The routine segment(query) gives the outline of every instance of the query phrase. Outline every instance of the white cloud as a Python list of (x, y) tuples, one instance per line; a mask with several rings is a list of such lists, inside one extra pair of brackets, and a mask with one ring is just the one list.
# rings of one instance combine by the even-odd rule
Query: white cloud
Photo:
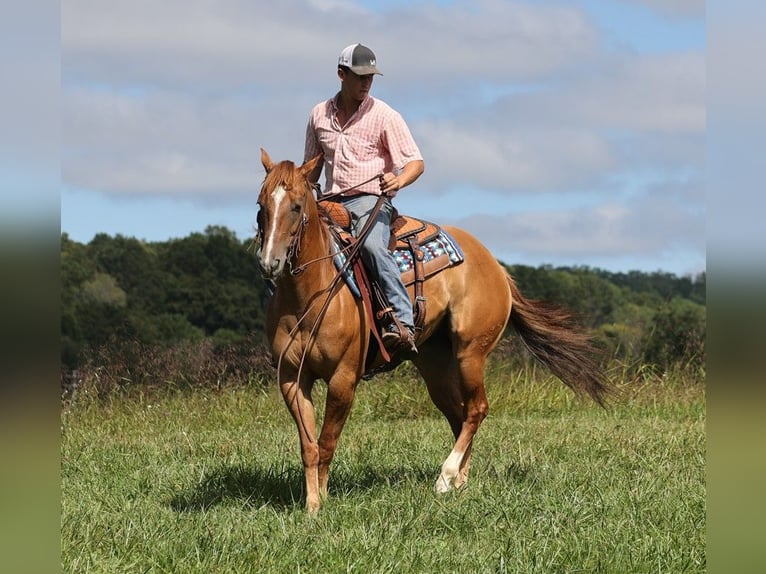
[(703, 133), (705, 129), (706, 110), (705, 101), (705, 54), (691, 54), (623, 57), (608, 67), (586, 72), (585, 76), (574, 83), (573, 90), (567, 109), (573, 118), (594, 125), (625, 130), (656, 131), (668, 133)]
[[(392, 12), (381, 21), (383, 30), (368, 30), (386, 58), (379, 58), (382, 67), (384, 61), (397, 62), (397, 75), (409, 82), (440, 85), (491, 80), (496, 82), (523, 81), (543, 77), (556, 71), (570, 69), (597, 52), (598, 38), (596, 27), (579, 8), (553, 3), (504, 2), (496, 0), (481, 0), (472, 2), (456, 2), (448, 7), (436, 7), (432, 4), (414, 4), (407, 14)], [(394, 38), (385, 30), (397, 30)]]
[(428, 150), (427, 164), (429, 184), (434, 190), (442, 191), (452, 187), (471, 185), (501, 192), (569, 187), (576, 188), (601, 177), (600, 173), (613, 167), (614, 159), (607, 143), (595, 133), (545, 125), (536, 130), (527, 128), (516, 129), (503, 123), (495, 126), (467, 122), (465, 126), (452, 121), (417, 124), (416, 131), (421, 148)]
[(607, 199), (597, 204), (571, 209), (526, 210), (522, 213), (480, 214), (454, 220), (450, 223), (469, 230), (487, 244), (493, 252), (501, 253), (515, 250), (544, 261), (563, 260), (586, 260), (594, 257), (603, 258), (648, 257), (661, 258), (679, 250), (691, 251), (704, 261), (705, 241), (705, 222), (704, 205), (698, 201), (704, 193), (701, 181), (694, 180), (649, 187), (646, 194), (625, 202)]
[(569, 189), (576, 191), (629, 169), (668, 169), (684, 171), (702, 168), (706, 122), (705, 93), (705, 63), (702, 55), (624, 56), (617, 58), (604, 58), (577, 76), (564, 78), (556, 84), (502, 96), (487, 105), (456, 114), (416, 122), (412, 129), (428, 153), (429, 172), (434, 171), (435, 188), (442, 189), (452, 184), (471, 184), (495, 190)]
[[(72, 0), (62, 4), (62, 52), (67, 77), (84, 82), (95, 81), (117, 86), (154, 85), (184, 90), (229, 90), (244, 86), (271, 85), (286, 79), (290, 86), (312, 79), (312, 55), (318, 46), (329, 41), (322, 32), (322, 18), (328, 24), (331, 17), (313, 9), (306, 3), (293, 1), (273, 3), (266, 7), (263, 3), (234, 0), (211, 2), (204, 0), (165, 0), (159, 3), (149, 0), (115, 3), (105, 3), (98, 0)], [(295, 19), (290, 9), (304, 17)]]
[(240, 0), (166, 0), (160, 3), (144, 0), (114, 4), (91, 0), (71, 0), (62, 5), (62, 47), (66, 70), (69, 77), (94, 78), (120, 85), (144, 83), (195, 87), (196, 82), (230, 87), (252, 82), (273, 86), (275, 80), (293, 87), (334, 73), (335, 57), (344, 45), (360, 40), (376, 48), (381, 67), (396, 65), (395, 81), (459, 84), (470, 78), (493, 78), (505, 81), (536, 77), (560, 69), (574, 66), (584, 57), (597, 51), (597, 31), (580, 10), (566, 6), (490, 0), (456, 2), (448, 7), (417, 3), (403, 12), (369, 13), (349, 2), (334, 2), (286, 0), (268, 5)]

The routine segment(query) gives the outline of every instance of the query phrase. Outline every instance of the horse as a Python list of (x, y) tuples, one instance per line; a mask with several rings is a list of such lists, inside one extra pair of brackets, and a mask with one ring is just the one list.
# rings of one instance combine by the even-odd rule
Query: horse
[[(371, 325), (362, 303), (343, 281), (336, 281), (338, 273), (330, 257), (333, 250), (331, 233), (322, 218), (308, 177), (321, 157), (315, 157), (299, 166), (288, 160), (274, 163), (263, 148), (260, 156), (266, 174), (258, 199), (258, 262), (264, 277), (274, 282), (275, 289), (266, 309), (266, 332), (276, 364), (280, 392), (297, 426), (305, 478), (305, 507), (311, 513), (316, 512), (328, 495), (330, 465), (353, 402), (357, 386), (365, 373), (365, 360), (371, 341)], [(464, 261), (427, 279), (423, 285), (428, 308), (422, 331), (417, 334), (417, 353), (408, 357), (425, 381), (430, 398), (447, 420), (456, 442), (444, 461), (434, 487), (439, 494), (463, 487), (468, 480), (474, 436), (489, 412), (484, 383), (485, 362), (510, 322), (529, 352), (577, 394), (588, 396), (604, 407), (611, 388), (597, 362), (596, 344), (570, 313), (555, 304), (525, 299), (506, 270), (477, 238), (457, 227), (443, 226), (463, 250)], [(319, 378), (327, 383), (326, 409), (319, 436), (311, 389)]]

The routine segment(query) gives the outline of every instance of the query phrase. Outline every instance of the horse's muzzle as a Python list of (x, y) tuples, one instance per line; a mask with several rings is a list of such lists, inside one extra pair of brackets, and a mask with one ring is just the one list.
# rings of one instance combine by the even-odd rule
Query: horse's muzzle
[(280, 275), (284, 266), (280, 259), (275, 259), (265, 260), (259, 257), (258, 261), (263, 277), (267, 279), (274, 279)]

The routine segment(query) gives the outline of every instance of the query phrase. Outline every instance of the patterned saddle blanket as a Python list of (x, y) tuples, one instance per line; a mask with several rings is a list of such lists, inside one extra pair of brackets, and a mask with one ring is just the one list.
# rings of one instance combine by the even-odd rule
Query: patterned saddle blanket
[[(397, 215), (392, 221), (389, 247), (398, 266), (405, 286), (411, 285), (418, 279), (423, 280), (447, 268), (461, 263), (464, 259), (463, 252), (455, 240), (437, 224), (407, 216)], [(351, 220), (347, 210), (340, 203), (328, 202), (319, 205), (324, 217), (335, 233), (336, 238), (334, 262), (337, 269), (342, 269), (346, 261), (345, 253), (342, 249), (352, 238), (350, 230)], [(345, 279), (355, 296), (360, 297), (360, 291), (351, 267), (345, 269)], [(416, 259), (422, 263), (423, 277), (416, 277)]]

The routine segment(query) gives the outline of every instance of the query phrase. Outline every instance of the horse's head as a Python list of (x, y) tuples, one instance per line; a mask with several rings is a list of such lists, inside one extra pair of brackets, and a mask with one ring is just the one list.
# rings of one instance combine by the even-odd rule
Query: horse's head
[(292, 161), (283, 161), (275, 165), (265, 150), (261, 149), (261, 160), (266, 172), (266, 177), (262, 186), (258, 200), (259, 209), (257, 221), (260, 244), (259, 263), (265, 278), (276, 278), (284, 272), (286, 265), (295, 254), (300, 237), (308, 217), (306, 210), (308, 201), (313, 200), (311, 184), (307, 178), (322, 157), (318, 156), (297, 167)]

